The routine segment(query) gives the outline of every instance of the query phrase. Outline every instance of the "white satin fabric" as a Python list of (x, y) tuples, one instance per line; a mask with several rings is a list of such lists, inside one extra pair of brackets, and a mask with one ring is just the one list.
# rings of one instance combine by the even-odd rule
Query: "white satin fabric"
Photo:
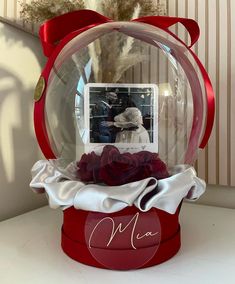
[(173, 174), (171, 177), (161, 180), (151, 177), (138, 181), (119, 186), (110, 186), (94, 184), (87, 184), (75, 179), (76, 166), (72, 163), (64, 172), (57, 167), (57, 160), (40, 160), (32, 167), (32, 179), (30, 186), (35, 192), (40, 193), (46, 192), (49, 202), (50, 207), (54, 209), (60, 207), (63, 209), (73, 206), (78, 209), (97, 212), (110, 213), (116, 212), (121, 210), (128, 206), (134, 205), (144, 212), (149, 210), (153, 207), (163, 210), (171, 214), (175, 213), (178, 206), (183, 198), (190, 200), (196, 200), (204, 193), (206, 186), (205, 182), (197, 177), (194, 168), (182, 165), (174, 167), (171, 172)]

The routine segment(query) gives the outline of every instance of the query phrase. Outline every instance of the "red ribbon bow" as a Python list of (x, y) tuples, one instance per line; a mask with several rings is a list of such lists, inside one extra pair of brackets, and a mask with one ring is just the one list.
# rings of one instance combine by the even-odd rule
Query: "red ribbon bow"
[[(45, 56), (49, 57), (52, 53), (58, 43), (68, 35), (75, 31), (82, 30), (86, 30), (94, 26), (112, 21), (112, 20), (94, 11), (90, 10), (80, 10), (61, 15), (50, 20), (41, 26), (39, 34), (42, 43), (43, 49)], [(172, 35), (179, 40), (177, 36), (169, 31), (169, 27), (170, 27), (180, 22), (187, 30), (190, 35), (191, 39), (191, 45), (188, 47), (192, 47), (197, 41), (199, 37), (200, 33), (199, 26), (194, 20), (190, 19), (180, 18), (176, 17), (156, 16), (149, 16), (132, 20), (132, 21), (146, 23), (160, 28), (166, 31)]]

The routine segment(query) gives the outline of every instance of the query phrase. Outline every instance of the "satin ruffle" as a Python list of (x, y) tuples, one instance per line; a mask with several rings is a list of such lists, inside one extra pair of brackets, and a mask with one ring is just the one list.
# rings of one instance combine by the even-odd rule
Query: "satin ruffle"
[(57, 165), (58, 160), (40, 160), (32, 167), (32, 179), (30, 186), (35, 192), (40, 193), (46, 192), (49, 202), (51, 208), (60, 208), (64, 209), (73, 206), (77, 209), (96, 212), (109, 213), (117, 212), (129, 206), (135, 205), (140, 211), (145, 212), (154, 207), (172, 214), (174, 214), (183, 198), (190, 200), (196, 200), (204, 193), (206, 186), (205, 182), (196, 176), (196, 172), (193, 167), (188, 167), (184, 165), (179, 165), (173, 168), (171, 172), (173, 175), (169, 178), (158, 180), (151, 177), (138, 181), (119, 186), (109, 186), (97, 184), (86, 184), (76, 179), (76, 165), (72, 163), (63, 171)]

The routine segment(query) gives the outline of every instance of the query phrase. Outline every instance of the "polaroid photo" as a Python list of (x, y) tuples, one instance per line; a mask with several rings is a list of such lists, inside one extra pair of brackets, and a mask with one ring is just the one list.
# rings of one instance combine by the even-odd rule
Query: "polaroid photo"
[(144, 150), (154, 152), (158, 152), (158, 89), (157, 85), (151, 84), (116, 84), (94, 83), (90, 83), (85, 86), (84, 93), (84, 133), (86, 133), (84, 143), (84, 152), (88, 153), (92, 151), (100, 154), (105, 145), (114, 145), (122, 152), (128, 152), (132, 153)]

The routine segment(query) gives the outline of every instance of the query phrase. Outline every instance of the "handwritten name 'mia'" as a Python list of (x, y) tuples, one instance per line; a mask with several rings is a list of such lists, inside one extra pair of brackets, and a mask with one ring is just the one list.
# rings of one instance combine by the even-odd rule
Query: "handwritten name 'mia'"
[(114, 219), (110, 217), (106, 217), (100, 220), (96, 225), (92, 231), (89, 238), (89, 248), (91, 248), (91, 244), (94, 236), (94, 234), (98, 229), (101, 226), (105, 223), (110, 223), (112, 227), (111, 233), (108, 241), (106, 245), (108, 248), (112, 242), (117, 235), (121, 235), (122, 234), (129, 228), (131, 228), (130, 241), (131, 245), (133, 249), (136, 249), (135, 242), (142, 239), (146, 238), (153, 237), (159, 234), (159, 232), (153, 232), (149, 231), (143, 234), (136, 232), (136, 228), (139, 218), (139, 213), (136, 213), (129, 222), (128, 224), (124, 226), (123, 223), (119, 223), (116, 228)]

